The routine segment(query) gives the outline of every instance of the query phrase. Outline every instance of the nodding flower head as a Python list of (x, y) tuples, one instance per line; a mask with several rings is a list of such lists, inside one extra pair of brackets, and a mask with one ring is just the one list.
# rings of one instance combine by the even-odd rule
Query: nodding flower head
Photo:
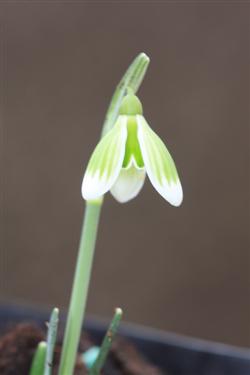
[(121, 203), (127, 202), (138, 195), (144, 183), (147, 174), (152, 184), (159, 194), (171, 204), (178, 207), (182, 202), (183, 196), (182, 188), (174, 162), (169, 152), (163, 142), (147, 123), (143, 115), (142, 105), (139, 99), (133, 94), (128, 94), (123, 100), (120, 108), (119, 115), (113, 127), (100, 141), (97, 145), (90, 159), (83, 179), (82, 188), (82, 195), (85, 200), (97, 200), (110, 190), (112, 195)]

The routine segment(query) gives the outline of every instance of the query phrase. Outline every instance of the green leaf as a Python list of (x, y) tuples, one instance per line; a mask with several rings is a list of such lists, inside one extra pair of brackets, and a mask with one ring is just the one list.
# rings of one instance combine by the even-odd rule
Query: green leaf
[(46, 342), (43, 341), (38, 344), (38, 345), (33, 358), (31, 368), (29, 374), (30, 375), (42, 375), (44, 374), (45, 364), (46, 352), (47, 346)]
[(111, 347), (113, 341), (118, 329), (122, 317), (123, 311), (119, 308), (115, 308), (115, 312), (109, 327), (104, 338), (97, 358), (92, 368), (89, 370), (88, 375), (99, 375), (101, 370), (102, 369), (107, 357)]
[(48, 325), (47, 342), (47, 347), (45, 364), (44, 375), (51, 375), (52, 371), (53, 358), (55, 345), (57, 336), (58, 325), (59, 319), (59, 310), (58, 308), (54, 308), (51, 314), (50, 320)]

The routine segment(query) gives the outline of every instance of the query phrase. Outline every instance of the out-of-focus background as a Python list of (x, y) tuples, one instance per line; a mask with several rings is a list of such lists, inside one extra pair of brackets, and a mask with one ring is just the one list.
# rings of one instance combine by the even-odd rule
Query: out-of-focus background
[(76, 257), (84, 204), (80, 194), (80, 186), (86, 164), (99, 136), (105, 112), (113, 91), (128, 65), (139, 52), (144, 51), (151, 57), (151, 64), (139, 94), (144, 106), (145, 116), (156, 132), (164, 139), (175, 159), (184, 186), (184, 203), (179, 209), (171, 207), (154, 190), (148, 182), (136, 200), (121, 206), (108, 195), (104, 205), (88, 303), (88, 313), (110, 317), (115, 306), (124, 307), (126, 320), (184, 334), (245, 346), (250, 345), (249, 219), (249, 2), (162, 2), (158, 1), (118, 2), (85, 1), (17, 2), (1, 2), (1, 85), (2, 119), (1, 130), (1, 300), (51, 307), (57, 305), (65, 309), (68, 303)]

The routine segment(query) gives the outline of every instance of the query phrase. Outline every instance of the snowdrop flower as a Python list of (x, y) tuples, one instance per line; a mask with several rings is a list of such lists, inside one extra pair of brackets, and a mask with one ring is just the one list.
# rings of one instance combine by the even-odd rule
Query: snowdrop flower
[(83, 179), (82, 188), (82, 195), (85, 200), (95, 200), (101, 198), (104, 194), (110, 190), (112, 194), (119, 202), (123, 203), (128, 201), (138, 195), (144, 183), (147, 174), (153, 186), (161, 196), (174, 206), (179, 206), (183, 198), (182, 188), (174, 162), (169, 152), (163, 142), (147, 123), (144, 117), (141, 103), (135, 95), (129, 94), (124, 97), (122, 102), (117, 120), (113, 127), (100, 141), (96, 147), (90, 159)]

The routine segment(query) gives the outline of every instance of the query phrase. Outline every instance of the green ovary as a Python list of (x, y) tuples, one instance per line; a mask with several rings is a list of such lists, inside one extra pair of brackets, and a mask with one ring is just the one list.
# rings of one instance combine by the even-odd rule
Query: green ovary
[(127, 138), (125, 151), (125, 155), (122, 167), (127, 168), (131, 162), (131, 158), (132, 158), (136, 161), (137, 167), (142, 168), (144, 167), (144, 164), (137, 135), (137, 126), (136, 117), (134, 116), (128, 116), (127, 125)]

